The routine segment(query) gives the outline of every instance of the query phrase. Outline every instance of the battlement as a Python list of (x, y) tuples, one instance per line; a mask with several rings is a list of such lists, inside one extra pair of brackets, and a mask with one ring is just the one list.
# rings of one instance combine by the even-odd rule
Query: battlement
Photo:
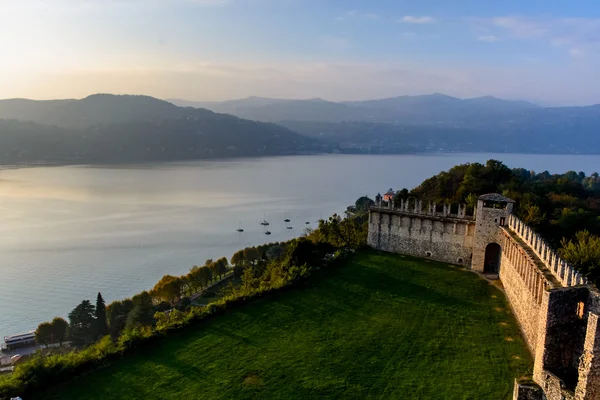
[(510, 215), (508, 222), (508, 228), (527, 244), (539, 258), (544, 265), (564, 287), (583, 285), (589, 284), (588, 280), (584, 277), (569, 264), (565, 261), (561, 259), (558, 255), (546, 241), (530, 227), (513, 215)]
[(457, 204), (453, 205), (444, 203), (440, 204), (429, 202), (425, 207), (421, 199), (408, 198), (406, 199), (401, 199), (399, 204), (393, 200), (385, 201), (378, 199), (377, 204), (371, 207), (372, 210), (381, 211), (394, 211), (402, 214), (419, 216), (442, 217), (457, 219), (463, 219), (473, 221), (476, 219), (473, 215), (467, 215), (467, 206), (464, 204)]

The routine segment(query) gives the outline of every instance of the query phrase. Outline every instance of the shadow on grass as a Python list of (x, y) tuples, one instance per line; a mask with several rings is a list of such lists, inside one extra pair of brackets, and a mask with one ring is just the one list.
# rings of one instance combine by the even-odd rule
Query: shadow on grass
[[(363, 273), (347, 274), (340, 274), (338, 279), (343, 282), (362, 287), (365, 293), (371, 293), (384, 292), (390, 295), (417, 301), (426, 301), (445, 306), (468, 308), (472, 309), (479, 308), (479, 303), (466, 301), (457, 297), (442, 293), (433, 287), (427, 287), (417, 284), (408, 281), (377, 270), (364, 268)], [(420, 273), (411, 268), (410, 271), (410, 279), (413, 280), (415, 275)], [(402, 266), (397, 267), (402, 269)], [(465, 284), (461, 282), (459, 284)]]

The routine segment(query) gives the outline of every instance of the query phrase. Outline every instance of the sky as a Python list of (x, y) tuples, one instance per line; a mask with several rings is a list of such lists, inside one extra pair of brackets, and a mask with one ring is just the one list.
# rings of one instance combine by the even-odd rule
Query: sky
[(463, 98), (490, 95), (503, 98), (529, 100), (548, 105), (580, 105), (600, 103), (600, 0), (279, 0), (0, 0), (0, 98), (20, 97), (38, 99), (81, 98), (94, 93), (142, 94), (162, 98), (175, 98), (200, 101), (215, 101), (252, 96), (292, 98), (322, 98), (335, 101), (368, 99), (439, 92)]

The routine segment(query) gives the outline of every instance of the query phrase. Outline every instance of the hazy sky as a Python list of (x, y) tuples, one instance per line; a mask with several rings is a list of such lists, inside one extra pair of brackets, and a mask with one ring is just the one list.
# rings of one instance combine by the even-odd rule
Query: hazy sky
[(275, 0), (0, 0), (0, 98), (23, 97), (39, 99), (81, 97), (98, 92), (144, 94), (165, 98), (182, 98), (192, 100), (221, 100), (252, 95), (297, 98), (319, 97), (332, 100), (350, 100), (436, 92), (465, 97), (492, 94), (500, 97), (538, 100), (559, 104), (600, 104), (600, 0)]

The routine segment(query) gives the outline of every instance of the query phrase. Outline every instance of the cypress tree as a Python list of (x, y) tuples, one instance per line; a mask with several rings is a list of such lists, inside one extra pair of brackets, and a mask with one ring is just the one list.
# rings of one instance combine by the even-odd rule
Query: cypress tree
[(100, 292), (99, 292), (97, 296), (95, 311), (96, 331), (98, 337), (106, 336), (109, 332), (107, 323), (106, 310), (105, 302)]

